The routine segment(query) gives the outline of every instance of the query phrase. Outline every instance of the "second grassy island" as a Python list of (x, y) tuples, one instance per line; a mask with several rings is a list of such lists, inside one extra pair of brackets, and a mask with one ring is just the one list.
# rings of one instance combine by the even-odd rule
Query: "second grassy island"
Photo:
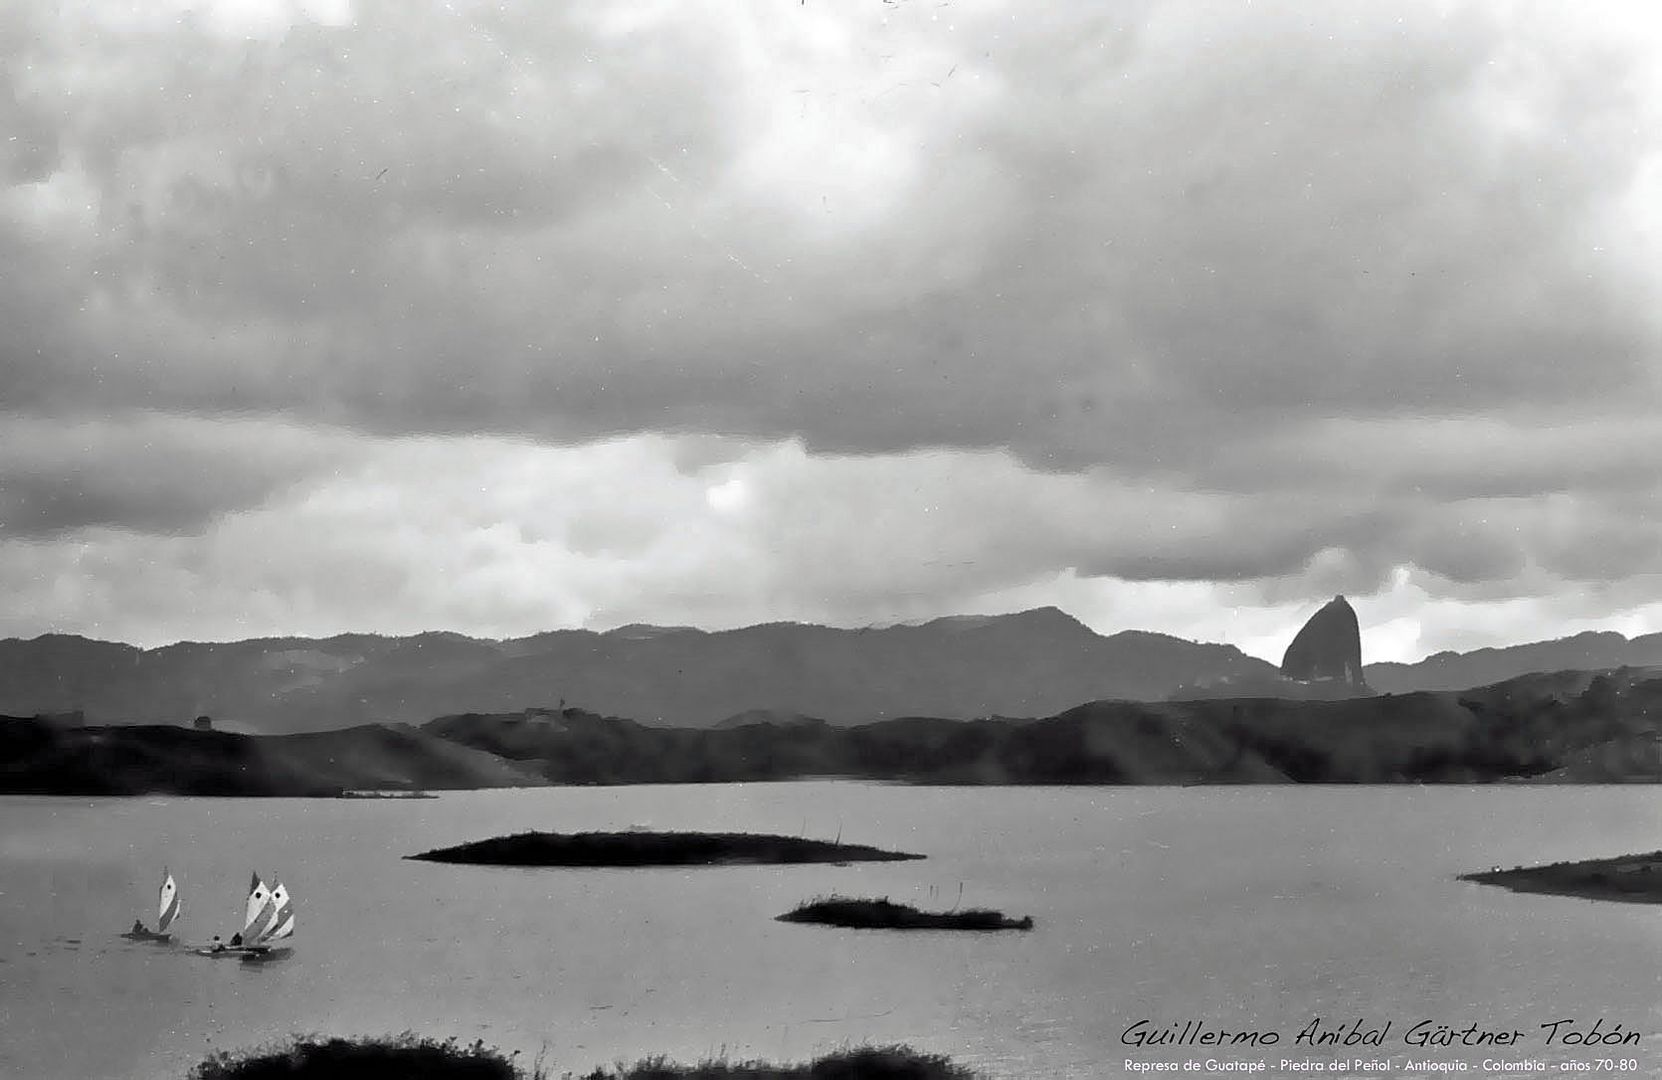
[(994, 931), (1001, 930), (1031, 930), (1034, 924), (1032, 917), (1013, 918), (994, 910), (974, 909), (939, 912), (924, 911), (912, 906), (894, 903), (886, 898), (871, 899), (834, 896), (815, 900), (777, 917), (778, 921), (867, 929)]
[(524, 832), (424, 852), (407, 858), (435, 862), (526, 867), (623, 867), (835, 863), (923, 859), (923, 855), (883, 850), (869, 846), (763, 834), (628, 831), (575, 833)]

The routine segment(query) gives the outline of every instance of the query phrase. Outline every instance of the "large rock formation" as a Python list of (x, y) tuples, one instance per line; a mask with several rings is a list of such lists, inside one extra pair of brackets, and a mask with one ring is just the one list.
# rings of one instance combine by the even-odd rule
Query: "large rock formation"
[(1311, 617), (1296, 635), (1286, 651), (1280, 670), (1287, 678), (1302, 681), (1336, 681), (1361, 689), (1366, 689), (1363, 673), (1358, 618), (1343, 596), (1336, 596)]

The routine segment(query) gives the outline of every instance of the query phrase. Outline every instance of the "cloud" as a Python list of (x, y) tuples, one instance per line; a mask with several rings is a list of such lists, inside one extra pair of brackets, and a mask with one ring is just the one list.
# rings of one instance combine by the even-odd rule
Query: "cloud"
[[(1611, 522), (1566, 503), (1499, 502), (1484, 516), (1449, 522), (1435, 506), (1388, 509), (1384, 518), (1410, 522), (1408, 539), (1369, 527), (1361, 511), (1312, 520), (1281, 504), (1220, 495), (1207, 501), (1129, 485), (1109, 475), (1036, 471), (1003, 452), (930, 451), (891, 456), (810, 454), (799, 442), (739, 443), (645, 435), (567, 449), (508, 439), (433, 437), (374, 439), (266, 424), (223, 427), (201, 422), (192, 441), (141, 449), (157, 429), (86, 424), (53, 450), (52, 469), (71, 475), (64, 456), (109, 467), (130, 456), (136, 465), (58, 514), (56, 528), (0, 538), (0, 633), (31, 635), (47, 627), (142, 642), (368, 630), (401, 634), (441, 628), (500, 638), (578, 624), (601, 628), (635, 622), (730, 627), (786, 618), (851, 626), (1058, 604), (1106, 632), (1133, 627), (1238, 643), (1274, 660), (1315, 599), (1343, 590), (1356, 599), (1374, 658), (1406, 656), (1420, 641), (1480, 640), (1561, 619), (1662, 627), (1659, 545), (1606, 546)], [(240, 508), (206, 513), (237, 482)], [(134, 479), (171, 463), (171, 484)], [(270, 455), (265, 473), (251, 467), (253, 447)], [(218, 485), (191, 502), (192, 481)], [(1392, 562), (1407, 542), (1414, 564)], [(204, 460), (243, 462), (207, 470)], [(1493, 612), (1524, 612), (1509, 624)]]
[[(206, 634), (257, 624), (522, 630), (589, 621), (885, 620), (1064, 595), (1086, 610), (1159, 619), (1156, 595), (1187, 611), (1203, 601), (1287, 618), (1331, 591), (1394, 598), (1405, 570), (1429, 603), (1586, 602), (1573, 618), (1640, 610), (1655, 572), (1658, 426), (1662, 35), (1647, 7), (1612, 5), (1597, 22), (1546, 6), (1403, 4), (1368, 9), (1177, 2), (1048, 7), (812, 4), (751, 9), (641, 2), (552, 13), (536, 4), (185, 0), (141, 7), (88, 1), (49, 15), (35, 4), (0, 10), (0, 326), (0, 540), (13, 554), (14, 623), (117, 624), (146, 637), (181, 619)], [(1243, 640), (1269, 631), (1240, 612)]]
[(353, 459), (351, 436), (319, 433), (264, 420), (209, 420), (150, 415), (84, 419), (68, 422), (16, 416), (0, 420), (0, 538), (48, 538), (95, 526), (167, 535), (197, 532), (223, 513), (257, 506), (289, 485)]
[[(38, 23), (11, 91), (33, 117), (51, 120), (56, 171), (13, 190), (12, 242), (76, 304), (54, 316), (52, 355), (13, 368), (13, 401), (142, 402), (173, 410), (274, 409), (385, 433), (486, 430), (567, 442), (652, 429), (803, 439), (812, 448), (881, 453), (925, 446), (1002, 447), (1052, 468), (1110, 463), (1158, 472), (1205, 467), (1222, 439), (1256, 439), (1308, 418), (1495, 412), (1541, 402), (1618, 402), (1649, 386), (1643, 359), (1658, 342), (1645, 268), (1654, 258), (1612, 215), (1655, 155), (1646, 39), (1601, 32), (1537, 9), (1403, 6), (1366, 13), (1185, 4), (931, 18), (920, 9), (734, 13), (656, 4), (554, 18), (512, 6), (421, 11), (366, 2), (332, 27), (281, 4), (238, 15), (285, 25), (283, 36), (240, 40), (221, 32), (234, 7), (162, 28), (100, 18)], [(91, 207), (43, 229), (40, 203), (64, 191), (91, 192)]]

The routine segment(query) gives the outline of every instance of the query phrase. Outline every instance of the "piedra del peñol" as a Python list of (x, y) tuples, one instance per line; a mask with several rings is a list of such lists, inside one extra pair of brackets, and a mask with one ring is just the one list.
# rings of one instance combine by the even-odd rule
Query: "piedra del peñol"
[(1362, 666), (1359, 623), (1355, 612), (1342, 595), (1336, 596), (1313, 615), (1295, 636), (1285, 653), (1280, 670), (1285, 677), (1303, 682), (1329, 681), (1342, 683), (1361, 690), (1367, 689)]

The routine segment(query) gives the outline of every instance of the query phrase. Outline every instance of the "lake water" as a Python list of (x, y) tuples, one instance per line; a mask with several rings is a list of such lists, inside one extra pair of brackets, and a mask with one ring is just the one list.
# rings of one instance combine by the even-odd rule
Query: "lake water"
[[(1319, 1060), (1361, 1056), (1480, 1064), (1485, 1058), (1635, 1061), (1642, 1076), (1662, 1070), (1662, 908), (1523, 896), (1452, 880), (1462, 870), (1662, 848), (1662, 791), (1650, 788), (935, 788), (838, 782), (465, 792), (419, 801), (0, 798), (0, 1076), (54, 1080), (181, 1078), (209, 1050), (247, 1046), (294, 1032), (416, 1032), (481, 1039), (570, 1070), (660, 1052), (685, 1060), (713, 1054), (799, 1059), (849, 1043), (902, 1041), (955, 1056), (996, 1079), (1122, 1076), (1125, 1060), (1253, 1060)], [(511, 870), (409, 862), (401, 855), (511, 831), (617, 829), (635, 826), (807, 834), (927, 853), (927, 861), (847, 866), (617, 870)], [(195, 942), (236, 928), (250, 871), (279, 876), (295, 894), (300, 928), (289, 960), (258, 967), (117, 939), (137, 915), (153, 922), (155, 888), (165, 862), (182, 885), (184, 937)], [(1038, 919), (1034, 932), (985, 935), (846, 931), (773, 922), (798, 901), (831, 891), (893, 897), (929, 906), (989, 906)], [(1280, 1032), (1279, 1048), (1137, 1050), (1121, 1043), (1123, 1029), (1139, 1019)], [(1519, 1049), (1409, 1048), (1399, 1034), (1418, 1019), (1527, 1031)], [(1394, 1025), (1380, 1051), (1312, 1051), (1291, 1045), (1295, 1032), (1316, 1018)], [(1594, 1051), (1543, 1047), (1539, 1023), (1600, 1018), (1643, 1034), (1640, 1045)]]

